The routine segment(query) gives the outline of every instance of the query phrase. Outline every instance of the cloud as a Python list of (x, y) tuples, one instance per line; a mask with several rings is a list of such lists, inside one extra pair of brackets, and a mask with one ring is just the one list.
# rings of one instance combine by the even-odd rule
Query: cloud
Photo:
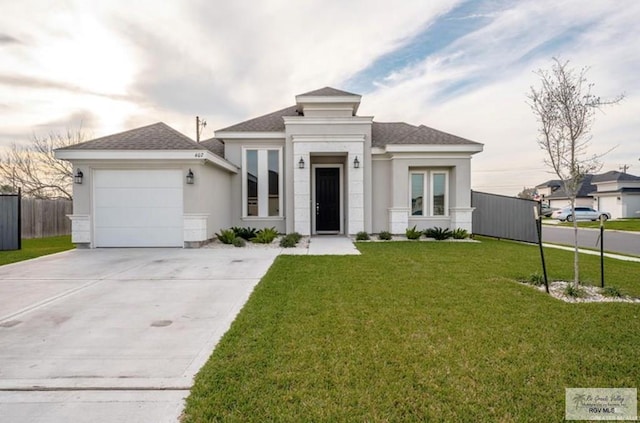
[(0, 45), (5, 44), (10, 44), (19, 43), (21, 42), (17, 39), (13, 37), (6, 34), (0, 33)]

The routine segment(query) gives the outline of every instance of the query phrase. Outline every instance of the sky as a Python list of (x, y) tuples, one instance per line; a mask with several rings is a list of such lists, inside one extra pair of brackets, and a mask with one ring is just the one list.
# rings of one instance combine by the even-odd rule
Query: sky
[(201, 138), (213, 137), (214, 130), (295, 104), (297, 94), (328, 86), (363, 95), (358, 115), (371, 116), (378, 122), (404, 121), (416, 125), (422, 124), (485, 144), (483, 152), (472, 157), (472, 186), (475, 190), (510, 195), (555, 177), (544, 163), (544, 152), (537, 146), (537, 121), (526, 101), (531, 86), (539, 87), (539, 78), (533, 71), (551, 68), (553, 56), (567, 62), (577, 70), (588, 66), (587, 80), (595, 84), (592, 91), (604, 99), (624, 94), (624, 101), (597, 113), (589, 152), (604, 154), (602, 173), (627, 165), (629, 174), (640, 174), (640, 0), (410, 0), (394, 1), (368, 0), (258, 0), (112, 0), (106, 1), (66, 0), (0, 0), (0, 150), (14, 143), (27, 145), (32, 137), (81, 128), (89, 139), (162, 121), (194, 139), (196, 114), (208, 122)]

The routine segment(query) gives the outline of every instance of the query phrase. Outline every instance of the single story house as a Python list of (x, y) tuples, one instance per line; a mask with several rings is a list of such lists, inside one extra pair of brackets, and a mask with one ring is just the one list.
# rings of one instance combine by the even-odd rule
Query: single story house
[(640, 177), (626, 173), (622, 173), (617, 171), (610, 171), (603, 174), (594, 176), (591, 183), (597, 188), (589, 194), (595, 199), (596, 208), (610, 213), (613, 219), (632, 217), (640, 217)]
[[(561, 180), (557, 180), (553, 179), (545, 182), (536, 186), (537, 193), (539, 198), (542, 203), (547, 205), (552, 208), (561, 208), (570, 205), (570, 200), (565, 191)], [(595, 190), (595, 186), (592, 183), (592, 179), (594, 175), (589, 174), (585, 175), (577, 195), (576, 198), (576, 207), (594, 207), (594, 200), (590, 193)]]
[(470, 177), (471, 156), (483, 150), (482, 144), (421, 125), (417, 126), (402, 122), (383, 123), (357, 114), (361, 99), (360, 95), (327, 87), (295, 96), (295, 105), (215, 131), (215, 137), (198, 143), (161, 122), (56, 150), (56, 157), (72, 162), (76, 175), (72, 221), (72, 239), (77, 245), (87, 247), (171, 247), (194, 246), (213, 238), (216, 232), (233, 226), (272, 227), (283, 233), (298, 232), (303, 235), (374, 233), (385, 231), (400, 233), (415, 225), (422, 229), (436, 226), (471, 230)]

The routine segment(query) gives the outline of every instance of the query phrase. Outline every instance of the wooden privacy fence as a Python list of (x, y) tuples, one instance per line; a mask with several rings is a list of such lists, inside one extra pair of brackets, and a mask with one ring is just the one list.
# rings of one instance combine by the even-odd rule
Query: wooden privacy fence
[(46, 200), (27, 198), (22, 198), (21, 212), (22, 220), (22, 239), (39, 238), (71, 234), (71, 223), (67, 215), (72, 214), (72, 201), (62, 199), (50, 200)]
[(472, 216), (472, 232), (478, 235), (536, 243), (537, 239), (536, 225), (533, 209), (540, 204), (536, 201), (487, 193), (472, 191), (472, 205), (475, 209)]

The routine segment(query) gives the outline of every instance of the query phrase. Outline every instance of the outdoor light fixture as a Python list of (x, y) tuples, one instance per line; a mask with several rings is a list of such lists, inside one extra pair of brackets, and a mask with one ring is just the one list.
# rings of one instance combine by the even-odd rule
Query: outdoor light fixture
[(360, 163), (357, 156), (356, 156), (353, 162), (354, 168), (356, 168), (356, 169), (360, 167)]
[(190, 168), (186, 176), (186, 183), (189, 184), (194, 184), (194, 174)]
[(305, 167), (305, 162), (303, 158), (301, 157), (298, 163), (299, 170), (300, 169), (304, 169)]
[(83, 180), (83, 172), (79, 169), (77, 169), (77, 171), (75, 175), (74, 176), (74, 182), (77, 184), (82, 184)]

